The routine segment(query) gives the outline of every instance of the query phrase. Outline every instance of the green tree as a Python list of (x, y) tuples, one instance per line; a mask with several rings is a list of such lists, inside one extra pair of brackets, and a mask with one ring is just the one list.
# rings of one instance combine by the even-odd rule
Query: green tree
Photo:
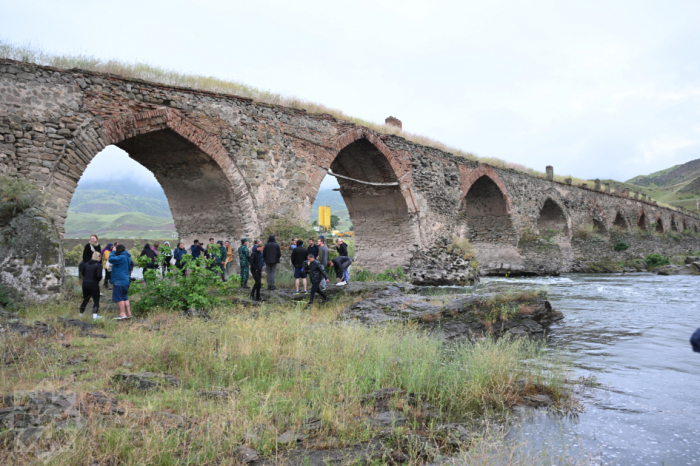
[(340, 222), (340, 218), (339, 217), (335, 215), (331, 215), (330, 221), (331, 225), (331, 229), (336, 229), (336, 228)]

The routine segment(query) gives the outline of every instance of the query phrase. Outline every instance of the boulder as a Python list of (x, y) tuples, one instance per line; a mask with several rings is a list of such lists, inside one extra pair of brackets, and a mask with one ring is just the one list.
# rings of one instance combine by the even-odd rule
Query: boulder
[(691, 264), (686, 264), (686, 266), (682, 266), (672, 264), (664, 266), (657, 269), (655, 273), (659, 275), (669, 276), (672, 275), (697, 275), (699, 272), (697, 268)]

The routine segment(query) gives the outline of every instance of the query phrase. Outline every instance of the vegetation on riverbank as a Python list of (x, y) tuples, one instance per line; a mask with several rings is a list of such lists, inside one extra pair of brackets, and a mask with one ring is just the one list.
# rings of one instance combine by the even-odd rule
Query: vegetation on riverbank
[[(19, 311), (26, 322), (45, 321), (53, 330), (49, 334), (4, 335), (4, 365), (0, 365), (0, 393), (9, 394), (18, 390), (72, 390), (82, 399), (98, 390), (115, 399), (124, 415), (102, 416), (96, 411), (87, 417), (85, 430), (69, 429), (61, 433), (65, 447), (50, 460), (49, 464), (169, 464), (174, 463), (233, 464), (236, 460), (232, 453), (242, 445), (255, 449), (259, 455), (268, 457), (296, 449), (333, 450), (382, 440), (384, 446), (374, 463), (396, 463), (392, 456), (399, 450), (405, 463), (420, 464), (436, 455), (469, 450), (479, 434), (466, 436), (458, 442), (447, 442), (443, 426), (451, 422), (476, 423), (490, 413), (501, 413), (534, 393), (545, 394), (562, 406), (570, 397), (564, 386), (567, 370), (561, 360), (539, 343), (507, 338), (449, 345), (410, 324), (372, 327), (337, 321), (338, 314), (354, 300), (349, 296), (304, 312), (298, 304), (257, 306), (236, 304), (210, 310), (211, 319), (188, 318), (164, 309), (154, 309), (147, 318), (128, 322), (100, 321), (87, 331), (59, 319), (76, 317), (78, 301), (72, 297), (58, 304), (29, 307)], [(134, 390), (114, 381), (115, 374), (126, 373), (167, 373), (178, 379), (181, 385), (157, 390)], [(29, 457), (13, 456), (12, 448), (0, 448), (1, 460), (19, 464), (31, 462)], [(393, 425), (377, 421), (386, 410), (403, 419)], [(376, 396), (377, 389), (398, 389), (384, 399)], [(203, 392), (227, 393), (223, 399), (204, 398)], [(414, 432), (419, 432), (425, 447), (417, 448)], [(163, 419), (176, 420), (177, 426), (163, 424)], [(0, 435), (7, 446), (9, 432)]]

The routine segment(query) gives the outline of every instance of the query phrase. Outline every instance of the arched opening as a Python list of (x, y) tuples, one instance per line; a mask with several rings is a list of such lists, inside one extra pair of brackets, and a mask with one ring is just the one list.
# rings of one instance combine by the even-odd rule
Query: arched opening
[(494, 181), (490, 177), (483, 175), (474, 182), (469, 189), (464, 199), (463, 210), (467, 219), (467, 224), (469, 228), (469, 237), (471, 241), (495, 243), (509, 242), (512, 235), (512, 226), (507, 206), (505, 195)]
[(593, 225), (596, 233), (603, 235), (607, 234), (608, 230), (606, 225), (604, 221), (598, 218), (593, 217), (592, 220)]
[(689, 230), (689, 225), (687, 219), (684, 218), (683, 221), (683, 231), (685, 231)]
[[(417, 238), (417, 232), (397, 176), (387, 157), (369, 140), (363, 138), (355, 141), (340, 150), (330, 166), (332, 172), (337, 175), (338, 188), (347, 209), (347, 217), (352, 226), (355, 245), (355, 262), (373, 273), (402, 265), (407, 262)], [(376, 185), (387, 183), (391, 185)]]
[(637, 225), (640, 229), (645, 230), (649, 229), (648, 228), (648, 221), (645, 212), (642, 212), (639, 218)]
[(543, 205), (538, 220), (537, 225), (540, 235), (553, 236), (568, 236), (569, 230), (568, 231), (567, 219), (561, 207), (555, 202), (552, 199), (548, 198)]
[(622, 214), (621, 212), (617, 212), (615, 219), (613, 223), (613, 226), (621, 230), (626, 230), (628, 229), (628, 225), (626, 220)]
[(665, 230), (662, 219), (660, 217), (656, 219), (655, 226), (655, 231), (661, 233), (665, 231)]
[(672, 215), (671, 220), (671, 225), (670, 223), (671, 231), (676, 231), (677, 233), (678, 229), (676, 222), (676, 219), (674, 215)]
[[(166, 127), (127, 138), (103, 150), (107, 154), (116, 152), (115, 146), (126, 152), (130, 158), (151, 172), (164, 193), (171, 216), (169, 234), (172, 239), (178, 238), (188, 244), (195, 238), (204, 241), (210, 237), (223, 240), (232, 240), (244, 234), (240, 205), (235, 196), (233, 186), (220, 165), (209, 155), (187, 139)], [(157, 225), (150, 224), (143, 216), (132, 215), (126, 224), (117, 225), (126, 237), (133, 237), (135, 231), (152, 230), (142, 236), (147, 238), (162, 237), (164, 233), (156, 228), (144, 228)], [(67, 165), (59, 163), (61, 176), (68, 174), (78, 182), (86, 168), (71, 163), (66, 159)], [(115, 214), (126, 211), (121, 207), (114, 206)], [(105, 170), (117, 169), (108, 163)], [(102, 152), (91, 160), (103, 158)], [(138, 196), (141, 191), (130, 194)], [(95, 230), (88, 225), (86, 230)], [(119, 163), (115, 157), (114, 163)], [(66, 200), (71, 201), (72, 196)]]

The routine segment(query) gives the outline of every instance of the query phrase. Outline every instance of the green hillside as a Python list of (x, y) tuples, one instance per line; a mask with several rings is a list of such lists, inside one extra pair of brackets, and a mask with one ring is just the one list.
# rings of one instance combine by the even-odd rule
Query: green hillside
[[(81, 182), (73, 195), (66, 220), (65, 229), (65, 238), (84, 238), (93, 233), (114, 238), (131, 238), (146, 237), (169, 238), (177, 236), (168, 203), (160, 186), (142, 186), (126, 180), (111, 184), (102, 182)], [(83, 189), (86, 186), (118, 189), (119, 193), (108, 189)], [(131, 195), (126, 192), (138, 192), (145, 195)]]

